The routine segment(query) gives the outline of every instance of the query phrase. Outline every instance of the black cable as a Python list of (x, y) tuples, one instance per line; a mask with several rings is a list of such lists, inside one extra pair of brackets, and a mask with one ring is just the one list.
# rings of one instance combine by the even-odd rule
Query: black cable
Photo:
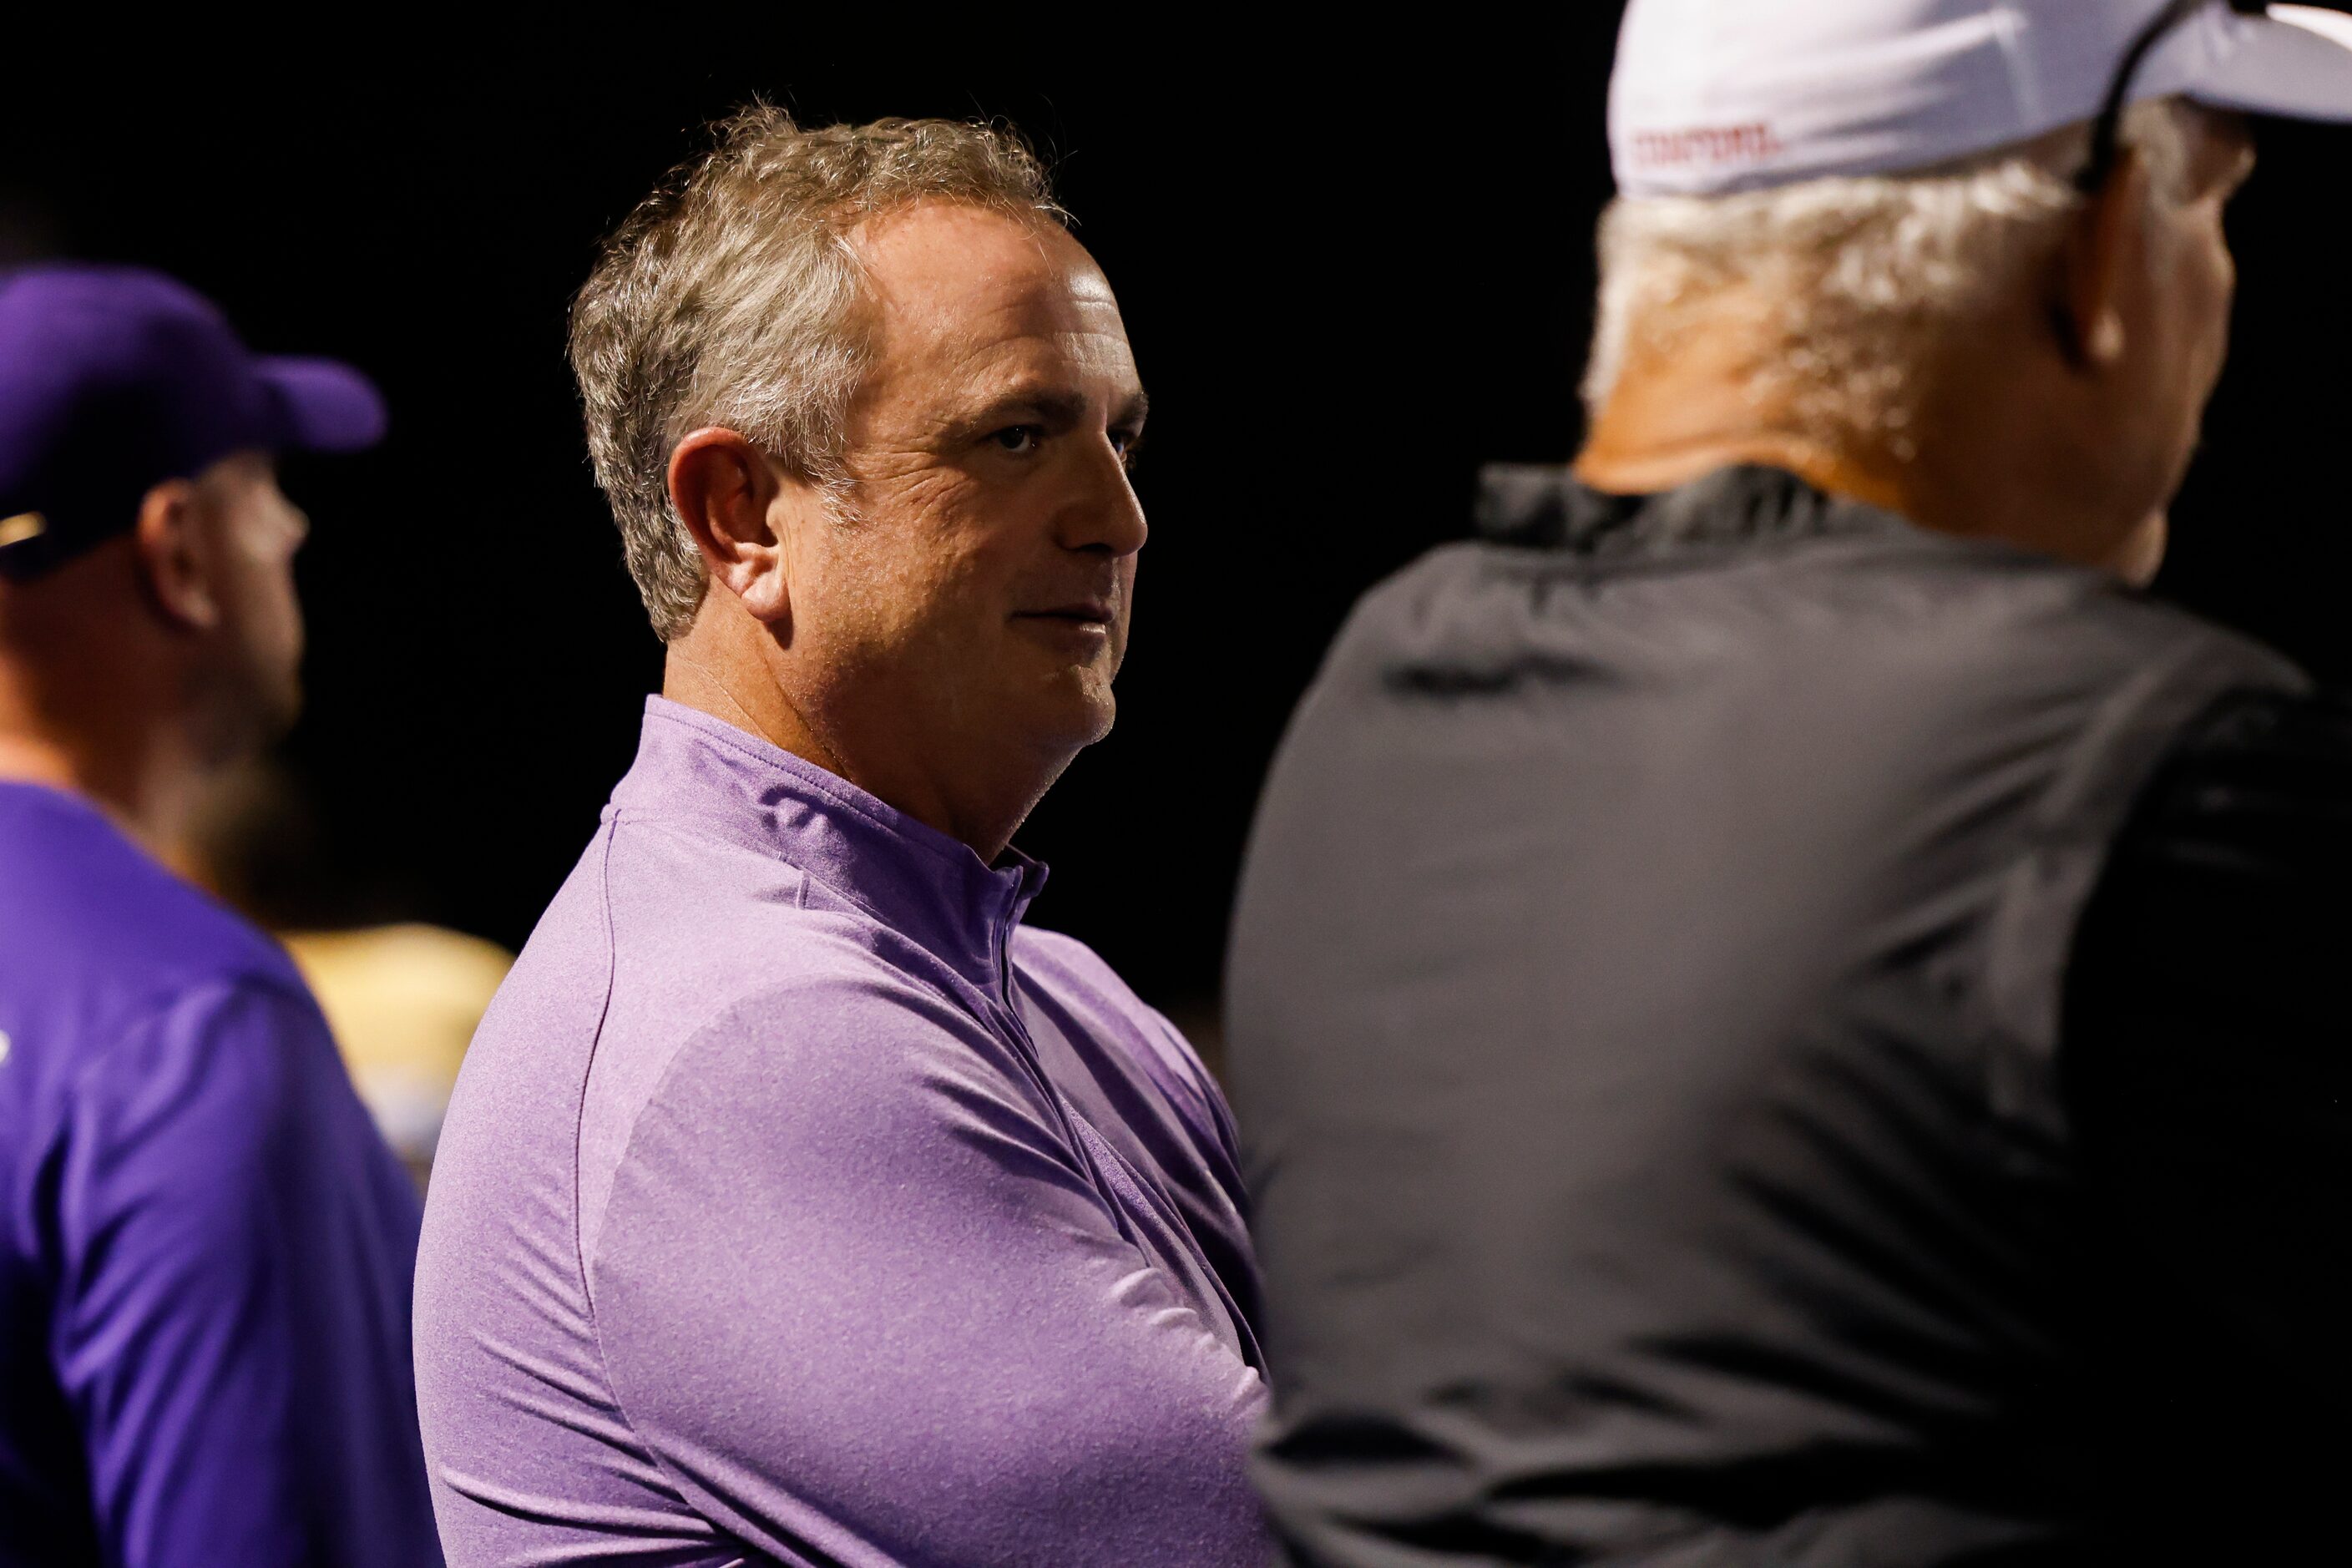
[[(2105, 185), (2120, 159), (2122, 123), (2131, 101), (2131, 93), (2148, 56), (2161, 41), (2216, 0), (2173, 0), (2140, 32), (2125, 56), (2094, 124), (2090, 158), (2075, 180), (2084, 195), (2095, 195)], [(2267, 0), (2220, 0), (2240, 15), (2261, 16), (2267, 12)]]

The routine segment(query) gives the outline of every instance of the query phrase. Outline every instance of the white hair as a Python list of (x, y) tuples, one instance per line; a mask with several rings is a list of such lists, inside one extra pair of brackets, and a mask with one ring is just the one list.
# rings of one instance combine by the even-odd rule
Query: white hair
[[(1806, 430), (1831, 437), (1874, 437), (1906, 458), (1912, 454), (1916, 373), (1925, 353), (1997, 312), (2062, 242), (2065, 220), (2083, 202), (2072, 174), (2088, 156), (2087, 129), (2077, 126), (1990, 156), (1916, 175), (1826, 178), (1763, 191), (1713, 197), (1620, 198), (1603, 215), (1599, 236), (1601, 286), (1584, 398), (1596, 418), (1634, 350), (1664, 354), (1726, 327), (1726, 300), (1770, 312), (1769, 346), (1748, 370), (1751, 399), (1788, 405)], [(2126, 138), (2150, 162), (2151, 189), (2168, 197), (2186, 186), (2192, 153), (2192, 109), (2182, 100), (2161, 100), (2136, 106), (2126, 120)]]

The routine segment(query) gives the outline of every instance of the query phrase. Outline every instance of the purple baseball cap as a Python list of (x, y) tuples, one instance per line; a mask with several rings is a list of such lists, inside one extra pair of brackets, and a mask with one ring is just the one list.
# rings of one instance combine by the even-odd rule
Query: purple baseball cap
[(189, 478), (236, 450), (357, 450), (375, 444), (385, 429), (384, 404), (372, 383), (354, 368), (327, 360), (260, 356), (248, 351), (216, 308), (192, 289), (156, 272), (124, 267), (44, 265), (0, 277), (0, 579), (32, 578), (133, 525), (145, 492), (167, 479)]

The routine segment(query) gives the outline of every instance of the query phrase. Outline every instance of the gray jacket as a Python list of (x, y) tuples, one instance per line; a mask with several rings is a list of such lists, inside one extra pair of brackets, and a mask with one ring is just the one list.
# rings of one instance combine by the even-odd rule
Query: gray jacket
[(2079, 571), (2002, 547), (1936, 535), (1764, 469), (1735, 469), (1648, 501), (1603, 499), (1546, 471), (1497, 474), (1486, 497), (1488, 541), (1437, 550), (1361, 603), (1295, 720), (1267, 788), (1245, 870), (1231, 956), (1229, 1050), (1267, 1289), (1274, 1415), (1261, 1439), (1257, 1479), (1299, 1557), (1318, 1563), (1943, 1564), (2079, 1560), (2095, 1500), (2079, 1268), (2086, 1251), (2058, 1060), (2063, 975), (2074, 927), (2132, 800), (2169, 743), (2224, 690), (2299, 689), (2293, 668), (2248, 642)]

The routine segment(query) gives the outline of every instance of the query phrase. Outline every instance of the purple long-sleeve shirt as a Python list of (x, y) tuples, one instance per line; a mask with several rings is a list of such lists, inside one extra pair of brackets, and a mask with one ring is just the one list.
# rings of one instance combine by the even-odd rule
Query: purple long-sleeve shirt
[(998, 866), (819, 769), (704, 715), (651, 699), (637, 760), (475, 1038), (440, 1146), (417, 1279), (417, 1366), (428, 1466), (451, 1563), (782, 1562), (849, 1568), (1033, 1564), (1258, 1568), (1267, 1550), (1243, 1464), (1264, 1395), (1252, 1323), (1256, 1296), (1229, 1119), (1221, 1096), (1181, 1037), (1080, 943), (1020, 926), (1045, 868), (1014, 854)]

